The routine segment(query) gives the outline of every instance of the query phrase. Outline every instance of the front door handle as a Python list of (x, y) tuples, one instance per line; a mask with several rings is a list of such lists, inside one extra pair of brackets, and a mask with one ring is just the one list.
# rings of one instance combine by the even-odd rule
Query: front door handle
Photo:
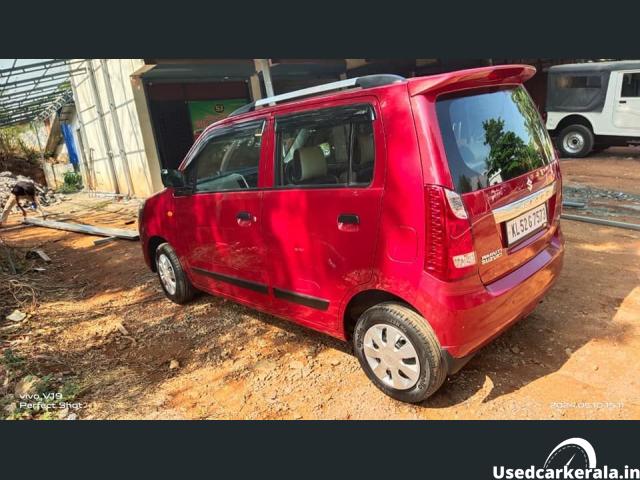
[(338, 217), (338, 229), (342, 231), (349, 232), (354, 232), (359, 230), (359, 226), (360, 222), (359, 216), (355, 214), (340, 214)]
[(340, 214), (338, 218), (338, 223), (357, 225), (360, 223), (359, 216), (354, 214)]
[(625, 100), (620, 100), (619, 103), (621, 104), (625, 104), (628, 102)]
[(237, 213), (236, 217), (238, 225), (243, 226), (248, 226), (252, 224), (256, 219), (250, 212), (244, 211), (242, 211)]

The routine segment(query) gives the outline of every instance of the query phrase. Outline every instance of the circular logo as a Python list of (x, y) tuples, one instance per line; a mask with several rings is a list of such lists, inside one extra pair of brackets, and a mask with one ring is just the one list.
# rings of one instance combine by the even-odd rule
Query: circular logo
[(589, 442), (580, 438), (573, 438), (565, 441), (556, 446), (549, 455), (544, 465), (544, 469), (561, 469), (566, 466), (575, 469), (591, 469), (596, 467), (596, 457), (595, 450)]

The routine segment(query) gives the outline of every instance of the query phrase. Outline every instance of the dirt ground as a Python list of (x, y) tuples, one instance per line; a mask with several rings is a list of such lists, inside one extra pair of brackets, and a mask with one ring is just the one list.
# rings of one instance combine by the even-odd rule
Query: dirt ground
[[(176, 306), (164, 298), (155, 275), (146, 269), (138, 243), (121, 240), (94, 246), (96, 237), (33, 227), (0, 232), (7, 245), (25, 248), (41, 247), (53, 259), (49, 265), (34, 259), (32, 263), (47, 270), (28, 274), (40, 280), (36, 307), (20, 307), (30, 316), (17, 326), (0, 323), (0, 348), (26, 360), (30, 372), (80, 386), (75, 401), (81, 403), (77, 416), (82, 419), (640, 419), (640, 232), (562, 221), (567, 244), (565, 266), (559, 281), (535, 311), (479, 353), (460, 373), (448, 379), (442, 390), (421, 405), (404, 405), (385, 396), (367, 380), (349, 346), (328, 337), (206, 294), (187, 306)], [(584, 160), (563, 160), (565, 181), (640, 194), (640, 158), (634, 149), (617, 150)], [(88, 223), (135, 228), (124, 223), (135, 218), (136, 203), (120, 203), (78, 195), (52, 209)], [(3, 382), (7, 366), (0, 368), (0, 395), (11, 395), (16, 378)]]
[(562, 169), (564, 181), (568, 184), (577, 184), (590, 186), (598, 188), (625, 192), (631, 194), (640, 195), (640, 147), (612, 147), (597, 154), (581, 159), (562, 159)]

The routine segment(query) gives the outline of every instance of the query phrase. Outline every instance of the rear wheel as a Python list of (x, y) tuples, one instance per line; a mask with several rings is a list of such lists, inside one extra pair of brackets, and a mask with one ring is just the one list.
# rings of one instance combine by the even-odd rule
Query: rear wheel
[(438, 340), (425, 319), (406, 306), (391, 302), (377, 305), (365, 311), (357, 322), (354, 334), (354, 349), (362, 368), (373, 383), (382, 391), (393, 398), (404, 402), (417, 403), (423, 401), (437, 391), (444, 382), (447, 374), (446, 363), (443, 358)]
[(594, 143), (594, 135), (588, 127), (580, 124), (575, 124), (564, 128), (560, 133), (558, 140), (558, 146), (564, 157), (581, 158), (586, 156), (592, 151)]
[(192, 285), (187, 277), (173, 248), (167, 243), (161, 243), (156, 250), (156, 267), (160, 283), (167, 297), (174, 302), (180, 304), (184, 304), (194, 298), (196, 290)]

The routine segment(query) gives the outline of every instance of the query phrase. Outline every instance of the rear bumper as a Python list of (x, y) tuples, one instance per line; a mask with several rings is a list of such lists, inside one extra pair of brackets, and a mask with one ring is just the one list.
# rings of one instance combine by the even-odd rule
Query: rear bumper
[(485, 286), (476, 278), (450, 284), (439, 282), (435, 286), (432, 278), (425, 273), (418, 305), (434, 329), (443, 349), (452, 360), (448, 362), (453, 367), (459, 363), (453, 360), (464, 360), (516, 322), (530, 313), (537, 305), (548, 290), (555, 282), (560, 273), (563, 264), (564, 248), (562, 235), (559, 228), (547, 247), (521, 267), (491, 284)]

